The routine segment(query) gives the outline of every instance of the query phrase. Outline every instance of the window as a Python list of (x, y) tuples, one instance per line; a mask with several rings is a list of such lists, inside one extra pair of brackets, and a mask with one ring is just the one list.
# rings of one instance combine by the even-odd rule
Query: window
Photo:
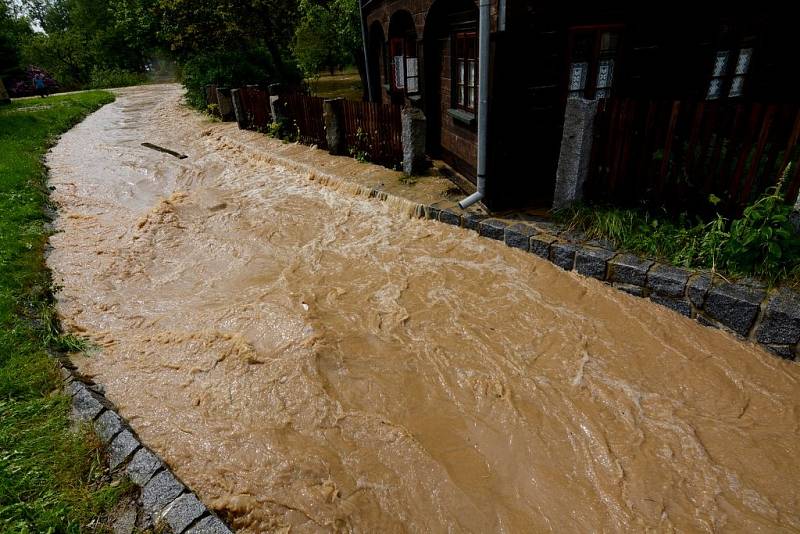
[(614, 80), (616, 58), (618, 54), (621, 26), (596, 26), (576, 27), (570, 28), (570, 62), (568, 86), (568, 91), (571, 96), (602, 99), (610, 97)]
[(404, 92), (410, 95), (415, 94), (419, 92), (419, 83), (418, 60), (414, 48), (414, 39), (394, 38), (390, 42), (391, 68), (391, 89), (396, 92)]
[(733, 55), (730, 50), (721, 50), (716, 52), (712, 73), (707, 92), (707, 100), (715, 100), (725, 96), (725, 90), (729, 83), (727, 95), (730, 99), (743, 96), (745, 82), (750, 66), (753, 50), (752, 48), (743, 48), (736, 51), (736, 63), (731, 77), (730, 61)]
[(454, 92), (454, 107), (472, 113), (476, 110), (478, 86), (477, 79), (478, 71), (477, 60), (477, 38), (475, 32), (461, 32), (455, 34), (453, 41), (454, 55), (454, 82), (453, 86)]

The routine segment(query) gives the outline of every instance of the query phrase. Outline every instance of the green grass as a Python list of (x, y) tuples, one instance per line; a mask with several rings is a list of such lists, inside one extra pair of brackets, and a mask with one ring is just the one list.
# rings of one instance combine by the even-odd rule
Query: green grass
[(588, 239), (604, 239), (620, 250), (627, 251), (679, 266), (713, 271), (728, 279), (751, 277), (761, 279), (771, 286), (784, 285), (800, 288), (800, 239), (787, 219), (791, 208), (783, 203), (782, 198), (777, 193), (765, 195), (745, 211), (744, 217), (731, 221), (720, 217), (710, 220), (691, 218), (684, 214), (674, 215), (608, 206), (578, 205), (554, 212), (555, 219), (573, 230), (581, 231)]
[(80, 349), (83, 345), (79, 339), (61, 334), (54, 312), (50, 278), (43, 255), (48, 234), (45, 210), (48, 200), (42, 156), (59, 134), (67, 130), (88, 114), (114, 99), (109, 92), (96, 91), (85, 93), (13, 102), (0, 108), (0, 532), (83, 532), (97, 529), (89, 524), (104, 515), (126, 489), (124, 484), (112, 487), (104, 481), (99, 442), (87, 428), (76, 432), (69, 429), (69, 401), (61, 392), (58, 372), (47, 351)]
[(321, 74), (318, 78), (311, 80), (307, 80), (313, 95), (328, 98), (344, 98), (350, 100), (361, 101), (363, 96), (362, 84), (360, 76), (357, 70), (353, 68), (350, 68), (332, 75), (328, 73)]

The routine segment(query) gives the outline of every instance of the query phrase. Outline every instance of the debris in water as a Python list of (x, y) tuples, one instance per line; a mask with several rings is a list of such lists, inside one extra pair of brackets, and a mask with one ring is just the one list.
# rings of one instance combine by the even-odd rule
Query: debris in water
[(188, 156), (160, 146), (151, 143), (145, 142), (141, 144), (141, 145), (147, 148), (166, 153), (174, 156), (180, 159), (186, 159)]

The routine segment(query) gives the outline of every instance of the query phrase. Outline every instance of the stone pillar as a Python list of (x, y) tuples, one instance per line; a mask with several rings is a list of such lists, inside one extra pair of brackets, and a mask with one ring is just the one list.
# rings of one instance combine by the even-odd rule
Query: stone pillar
[(346, 145), (344, 131), (344, 123), (342, 111), (342, 103), (345, 98), (336, 98), (334, 99), (326, 99), (323, 103), (323, 116), (329, 153), (335, 155), (341, 155), (346, 153)]
[(231, 89), (231, 98), (235, 119), (238, 125), (239, 129), (246, 129), (248, 125), (248, 121), (241, 97), (241, 89)]
[(426, 118), (423, 112), (418, 108), (410, 106), (406, 106), (401, 110), (402, 134), (403, 158), (402, 166), (404, 174), (409, 175), (416, 174), (424, 170), (426, 166), (425, 150), (426, 146)]
[(272, 117), (272, 121), (282, 124), (286, 123), (287, 116), (285, 108), (285, 101), (281, 98), (282, 90), (282, 86), (279, 84), (271, 84), (269, 87), (269, 99), (270, 109)]
[(581, 98), (570, 97), (567, 101), (565, 113), (565, 117), (554, 193), (553, 208), (564, 208), (583, 198), (583, 187), (588, 174), (591, 154), (594, 122), (598, 104), (598, 100), (588, 100)]
[(231, 96), (231, 89), (224, 87), (216, 87), (216, 95), (219, 108), (219, 113), (222, 120), (227, 122), (235, 120), (234, 111)]

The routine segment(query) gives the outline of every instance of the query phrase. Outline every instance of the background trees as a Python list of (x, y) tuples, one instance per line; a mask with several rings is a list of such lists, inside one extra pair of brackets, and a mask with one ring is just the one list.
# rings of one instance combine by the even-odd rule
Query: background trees
[(361, 39), (358, 5), (358, 0), (331, 0), (325, 1), (301, 0), (299, 4), (299, 21), (295, 31), (292, 47), (296, 60), (307, 77), (314, 77), (324, 70), (329, 70), (332, 74), (337, 67), (357, 64), (360, 57)]
[(21, 72), (19, 68), (32, 63), (47, 70), (66, 88), (112, 85), (114, 81), (127, 81), (123, 75), (141, 76), (152, 71), (154, 58), (173, 58), (181, 68), (191, 98), (201, 96), (203, 86), (210, 83), (233, 85), (280, 82), (299, 83), (303, 77), (315, 77), (324, 70), (361, 63), (358, 0), (0, 0), (0, 76), (8, 77)]

